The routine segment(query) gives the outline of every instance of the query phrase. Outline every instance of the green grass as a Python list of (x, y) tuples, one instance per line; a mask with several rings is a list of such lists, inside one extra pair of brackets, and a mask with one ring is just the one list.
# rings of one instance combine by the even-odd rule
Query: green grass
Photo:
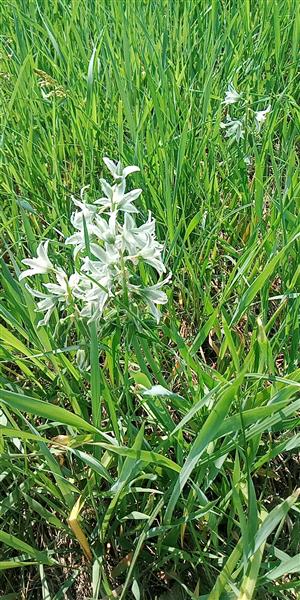
[[(298, 53), (300, 24), (298, 0), (182, 0), (43, 0), (4, 0), (0, 7), (1, 183), (0, 393), (1, 453), (0, 594), (5, 598), (56, 600), (63, 598), (180, 599), (296, 599), (300, 590), (299, 504), (295, 490), (297, 483), (300, 402), (299, 331), (299, 111)], [(71, 195), (89, 183), (91, 198), (99, 194), (103, 154), (141, 167), (141, 173), (133, 176), (135, 184), (145, 190), (138, 206), (145, 215), (150, 208), (158, 222), (158, 238), (165, 243), (165, 262), (174, 275), (162, 321), (157, 327), (147, 314), (141, 324), (123, 307), (121, 316), (103, 322), (98, 336), (91, 332), (91, 342), (54, 315), (50, 327), (38, 329), (34, 301), (18, 277), (22, 259), (35, 252), (39, 240), (49, 238), (63, 265), (63, 238), (70, 234)], [(219, 124), (227, 113), (222, 101), (231, 80), (253, 109), (273, 108), (259, 135), (249, 124), (244, 140), (230, 144)], [(93, 559), (88, 561), (67, 518), (78, 499), (81, 504), (78, 522)], [(91, 370), (80, 369), (75, 358), (79, 347), (91, 354)], [(161, 385), (170, 392), (143, 395), (143, 388)], [(97, 422), (97, 402), (102, 407), (101, 426)]]

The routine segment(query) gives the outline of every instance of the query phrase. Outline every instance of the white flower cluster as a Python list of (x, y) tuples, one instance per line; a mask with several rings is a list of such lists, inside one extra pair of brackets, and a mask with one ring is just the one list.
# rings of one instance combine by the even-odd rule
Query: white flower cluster
[[(226, 116), (226, 121), (220, 124), (221, 128), (226, 130), (225, 137), (229, 138), (238, 142), (244, 138), (245, 131), (243, 125), (244, 118), (238, 119), (233, 119), (228, 112)], [(240, 94), (235, 90), (234, 86), (230, 83), (226, 92), (224, 100), (225, 101), (221, 102), (227, 106), (235, 104), (239, 102), (242, 98)], [(254, 112), (254, 120), (256, 129), (259, 133), (263, 124), (266, 120), (267, 116), (271, 111), (271, 104), (266, 109), (259, 111)]]
[(136, 274), (134, 268), (141, 262), (150, 265), (160, 277), (167, 271), (162, 259), (163, 246), (155, 238), (155, 221), (150, 212), (145, 223), (138, 226), (133, 215), (140, 213), (133, 202), (142, 194), (142, 189), (136, 189), (126, 192), (126, 177), (140, 169), (134, 165), (123, 169), (120, 162), (116, 163), (104, 156), (104, 162), (115, 181), (112, 186), (104, 179), (100, 180), (104, 196), (97, 200), (92, 204), (86, 202), (86, 187), (81, 190), (80, 200), (71, 197), (76, 208), (71, 217), (71, 223), (75, 231), (64, 243), (74, 247), (74, 261), (80, 265), (79, 269), (69, 276), (62, 268), (54, 265), (48, 257), (49, 240), (39, 243), (36, 257), (21, 261), (29, 268), (20, 274), (19, 279), (41, 274), (49, 274), (55, 279), (55, 283), (44, 283), (47, 293), (32, 289), (27, 286), (31, 294), (38, 299), (37, 312), (45, 312), (43, 320), (39, 321), (39, 326), (47, 325), (53, 311), (56, 307), (63, 310), (70, 306), (89, 322), (99, 321), (105, 308), (113, 298), (119, 297), (126, 292), (127, 297), (138, 297), (146, 302), (153, 316), (159, 323), (160, 313), (157, 305), (167, 304), (167, 294), (161, 289), (170, 279), (170, 275), (150, 286), (132, 282), (132, 276)]

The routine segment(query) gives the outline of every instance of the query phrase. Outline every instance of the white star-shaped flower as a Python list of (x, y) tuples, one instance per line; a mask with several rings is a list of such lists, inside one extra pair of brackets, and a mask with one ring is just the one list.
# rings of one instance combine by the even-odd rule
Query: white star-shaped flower
[(151, 286), (147, 286), (145, 287), (130, 285), (130, 289), (139, 295), (142, 296), (147, 303), (150, 309), (151, 313), (159, 324), (161, 313), (156, 305), (163, 305), (168, 302), (168, 298), (166, 293), (162, 291), (162, 287), (168, 283), (172, 278), (171, 272), (165, 279)]
[(102, 211), (108, 210), (111, 212), (118, 210), (122, 210), (123, 212), (138, 213), (138, 209), (132, 203), (139, 197), (142, 192), (142, 189), (134, 189), (129, 192), (125, 193), (125, 178), (121, 182), (111, 186), (103, 179), (100, 180), (103, 192), (107, 196), (98, 199), (94, 203), (102, 206)]
[(231, 83), (230, 85), (229, 83), (228, 88), (225, 94), (225, 98), (222, 104), (229, 105), (233, 104), (239, 101), (241, 97), (240, 95), (235, 89)]
[(48, 250), (49, 240), (40, 243), (37, 249), (37, 256), (30, 259), (26, 259), (22, 260), (23, 264), (30, 267), (30, 268), (22, 272), (19, 277), (19, 281), (20, 281), (27, 277), (33, 276), (39, 274), (46, 274), (54, 268), (48, 256)]
[(145, 223), (138, 227), (135, 222), (134, 218), (129, 214), (125, 212), (124, 220), (124, 224), (121, 228), (122, 249), (127, 251), (129, 254), (134, 255), (138, 250), (142, 248), (147, 244), (149, 235), (153, 239), (155, 232), (155, 220), (151, 218), (151, 212), (149, 212), (148, 220)]
[(229, 115), (227, 115), (227, 119), (225, 123), (223, 122), (220, 124), (221, 128), (226, 129), (225, 137), (236, 139), (237, 142), (244, 138), (244, 133), (242, 121), (238, 120), (232, 120)]
[(107, 157), (104, 157), (103, 160), (105, 164), (109, 170), (114, 179), (117, 179), (115, 180), (126, 178), (129, 174), (140, 171), (139, 167), (134, 165), (123, 168), (121, 162), (119, 161), (116, 163)]
[(260, 131), (261, 128), (263, 124), (266, 120), (268, 113), (270, 113), (272, 109), (271, 110), (271, 105), (267, 105), (269, 106), (264, 110), (255, 112), (255, 122), (257, 130)]

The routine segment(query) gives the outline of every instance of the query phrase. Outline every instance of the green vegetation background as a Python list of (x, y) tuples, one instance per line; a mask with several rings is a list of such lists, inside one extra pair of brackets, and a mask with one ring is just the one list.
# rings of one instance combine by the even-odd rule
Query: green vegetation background
[[(120, 598), (266, 598), (296, 598), (299, 588), (299, 508), (294, 490), (297, 484), (299, 435), (299, 265), (299, 106), (299, 2), (295, 0), (211, 0), (101, 0), (1, 1), (1, 33), (0, 225), (1, 235), (0, 309), (1, 531), (0, 592), (3, 598), (110, 598), (114, 589)], [(157, 219), (158, 238), (166, 244), (165, 259), (174, 276), (162, 323), (157, 328), (148, 316), (138, 325), (129, 314), (114, 317), (91, 342), (92, 369), (81, 371), (75, 359), (80, 340), (56, 315), (50, 328), (38, 329), (33, 299), (17, 278), (24, 257), (35, 252), (39, 239), (50, 238), (63, 263), (63, 237), (70, 234), (71, 194), (90, 183), (90, 198), (98, 197), (103, 154), (141, 167), (134, 180), (144, 191), (139, 208), (146, 214), (149, 208)], [(248, 110), (245, 139), (238, 145), (225, 139), (219, 124), (227, 113), (222, 101), (230, 80), (255, 111), (272, 104), (272, 111), (260, 134), (254, 132)], [(79, 497), (83, 503), (79, 523), (93, 557), (90, 563), (66, 520)], [(101, 433), (91, 427), (91, 401), (102, 406)], [(143, 396), (141, 388), (159, 384), (171, 393)], [(55, 446), (48, 441), (59, 435), (63, 445)]]

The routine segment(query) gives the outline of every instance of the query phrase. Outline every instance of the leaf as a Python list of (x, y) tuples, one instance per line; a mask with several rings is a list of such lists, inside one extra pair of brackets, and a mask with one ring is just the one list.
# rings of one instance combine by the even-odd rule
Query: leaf
[(245, 375), (241, 374), (222, 394), (220, 399), (212, 410), (202, 427), (194, 443), (182, 468), (176, 483), (172, 491), (165, 515), (165, 523), (169, 523), (170, 521), (178, 499), (193, 470), (197, 464), (201, 456), (211, 441), (217, 437), (218, 431), (221, 426), (239, 387)]
[(130, 376), (134, 379), (135, 383), (146, 388), (151, 388), (151, 383), (148, 377), (141, 371), (131, 371), (130, 374)]
[(258, 548), (252, 557), (250, 561), (250, 568), (248, 568), (248, 572), (243, 579), (240, 590), (237, 600), (251, 600), (255, 591), (256, 585), (257, 580), (262, 559), (265, 545), (264, 542), (261, 547)]
[(254, 545), (253, 550), (248, 552), (247, 559), (249, 559), (262, 545), (267, 539), (272, 532), (277, 526), (283, 518), (285, 518), (287, 514), (290, 509), (297, 501), (298, 497), (300, 493), (300, 488), (299, 488), (278, 506), (273, 509), (266, 517), (256, 533), (254, 540)]
[(159, 397), (167, 397), (179, 399), (184, 399), (183, 397), (178, 394), (172, 392), (160, 385), (155, 385), (150, 388), (142, 392), (143, 397), (144, 396)]
[(109, 473), (101, 463), (100, 461), (93, 456), (82, 451), (77, 449), (71, 448), (67, 448), (67, 451), (71, 453), (76, 456), (92, 469), (95, 472), (102, 477), (111, 484), (113, 483), (113, 480)]
[(0, 398), (8, 405), (12, 408), (48, 419), (90, 432), (96, 433), (100, 433), (102, 437), (111, 441), (115, 441), (108, 435), (101, 432), (95, 427), (88, 423), (81, 417), (68, 411), (68, 410), (32, 397), (17, 393), (4, 390), (0, 390)]
[(121, 519), (123, 520), (121, 521), (130, 520), (128, 519), (141, 520), (147, 520), (149, 519), (149, 515), (137, 511), (133, 511)]
[(37, 562), (50, 565), (56, 564), (56, 561), (50, 558), (46, 551), (40, 551), (34, 548), (22, 540), (13, 535), (6, 532), (0, 529), (0, 541), (4, 544), (21, 552), (33, 557)]
[(300, 554), (298, 554), (293, 557), (289, 557), (288, 559), (281, 562), (279, 566), (274, 568), (264, 575), (264, 580), (273, 581), (284, 576), (288, 574), (295, 573), (300, 573)]
[(202, 218), (202, 212), (199, 211), (191, 220), (188, 226), (187, 226), (184, 238), (183, 243), (186, 243), (187, 240), (191, 234), (197, 226)]
[(280, 259), (287, 253), (287, 249), (300, 235), (300, 233), (298, 233), (269, 261), (262, 271), (255, 280), (246, 291), (239, 302), (235, 312), (230, 323), (231, 327), (240, 320), (240, 319), (249, 306), (252, 301), (257, 294), (262, 288), (267, 280), (272, 274)]
[(32, 206), (28, 200), (23, 198), (17, 198), (17, 202), (20, 207), (25, 210), (33, 214), (35, 214), (37, 213), (36, 209)]
[(178, 465), (170, 459), (160, 454), (153, 451), (141, 450), (137, 450), (133, 448), (129, 448), (122, 446), (114, 446), (104, 443), (99, 443), (99, 445), (109, 451), (117, 454), (121, 456), (126, 456), (133, 459), (142, 461), (146, 463), (153, 463), (156, 465), (162, 466), (177, 472), (179, 473), (181, 469), (179, 465)]
[[(0, 562), (0, 571), (3, 570), (7, 570), (17, 568), (25, 567), (37, 564), (35, 561), (23, 561), (16, 559), (11, 559), (13, 560), (1, 561)], [(1, 600), (3, 600), (4, 596), (1, 596)], [(17, 594), (15, 597), (17, 598)]]

